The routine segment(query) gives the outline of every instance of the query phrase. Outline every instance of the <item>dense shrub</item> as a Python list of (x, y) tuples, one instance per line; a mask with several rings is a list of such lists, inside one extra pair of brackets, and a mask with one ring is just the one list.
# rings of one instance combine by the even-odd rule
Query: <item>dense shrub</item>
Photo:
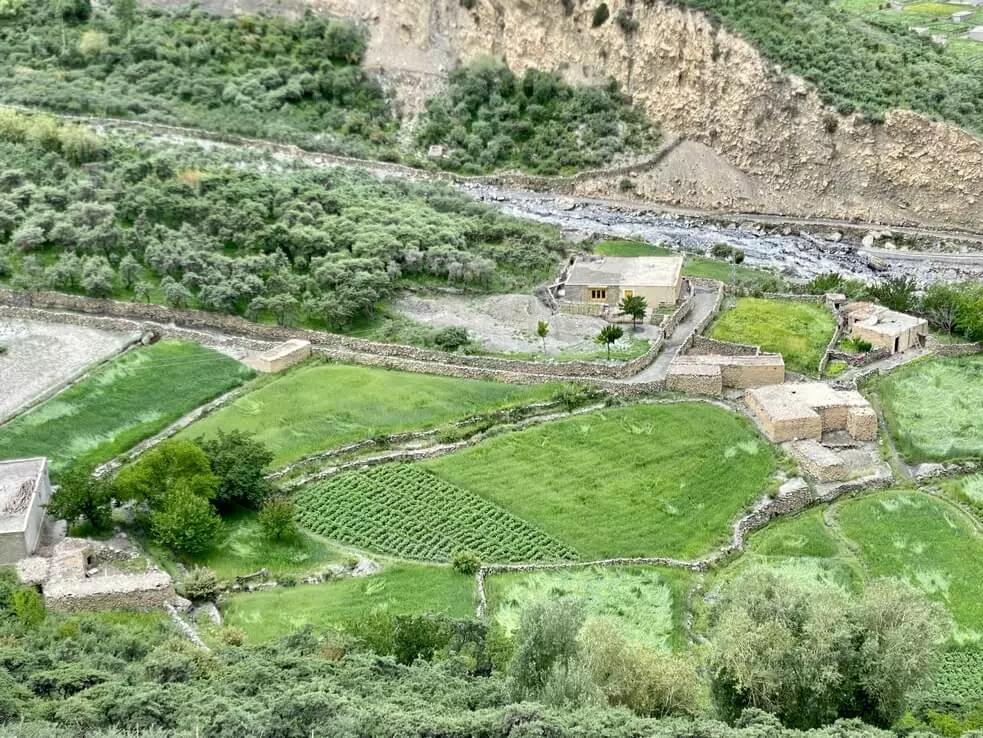
[(279, 541), (290, 540), (297, 535), (296, 508), (291, 500), (285, 498), (269, 499), (263, 506), (259, 513), (258, 520), (263, 535), (270, 540)]
[(218, 593), (219, 583), (217, 576), (214, 571), (206, 567), (195, 566), (189, 570), (182, 581), (182, 590), (185, 597), (195, 602), (200, 602), (214, 600)]
[(451, 74), (447, 91), (429, 101), (416, 133), (420, 146), (443, 145), (450, 149), (448, 157), (438, 162), (444, 168), (475, 173), (509, 166), (547, 176), (606, 164), (619, 154), (653, 149), (659, 140), (659, 131), (623, 98), (615, 81), (603, 87), (569, 85), (555, 74), (529, 68), (520, 79), (503, 63), (488, 58), (456, 68)]

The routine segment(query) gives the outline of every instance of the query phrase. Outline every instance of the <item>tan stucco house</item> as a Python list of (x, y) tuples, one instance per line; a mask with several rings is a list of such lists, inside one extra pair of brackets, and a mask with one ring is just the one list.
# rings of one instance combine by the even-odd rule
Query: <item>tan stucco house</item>
[(32, 554), (37, 547), (45, 514), (44, 505), (49, 501), (51, 494), (47, 459), (41, 457), (4, 461), (0, 461), (0, 565), (14, 564), (20, 559)]
[(615, 308), (625, 296), (639, 295), (645, 297), (650, 308), (674, 306), (679, 298), (682, 287), (682, 275), (683, 257), (674, 255), (662, 257), (608, 257), (588, 256), (577, 259), (568, 270), (565, 280), (558, 290), (557, 296), (560, 302), (605, 305)]
[(894, 353), (902, 352), (914, 347), (924, 346), (928, 331), (928, 325), (925, 319), (890, 310), (885, 307), (868, 302), (855, 302), (845, 306), (842, 311), (845, 327), (853, 336), (870, 342), (874, 348), (882, 348)]

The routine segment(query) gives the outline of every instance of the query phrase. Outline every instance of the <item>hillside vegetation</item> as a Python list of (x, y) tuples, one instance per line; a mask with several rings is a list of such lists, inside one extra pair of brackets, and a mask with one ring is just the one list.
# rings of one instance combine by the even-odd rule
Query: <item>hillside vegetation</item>
[(194, 146), (157, 149), (127, 137), (101, 137), (75, 125), (61, 125), (49, 117), (0, 112), (0, 277), (23, 289), (46, 288), (234, 313), (281, 323), (307, 322), (341, 329), (373, 316), (376, 305), (402, 283), (451, 284), (484, 292), (525, 288), (549, 274), (565, 249), (557, 229), (513, 219), (477, 203), (444, 184), (380, 180), (361, 170), (272, 167), (262, 156), (226, 150), (205, 151)]
[(983, 80), (978, 61), (915, 34), (905, 25), (861, 18), (821, 0), (679, 0), (684, 4), (704, 11), (723, 26), (745, 37), (767, 58), (781, 65), (783, 70), (799, 75), (815, 85), (825, 101), (844, 113), (860, 111), (873, 121), (883, 120), (884, 112), (905, 107), (935, 119), (951, 122), (983, 135)]

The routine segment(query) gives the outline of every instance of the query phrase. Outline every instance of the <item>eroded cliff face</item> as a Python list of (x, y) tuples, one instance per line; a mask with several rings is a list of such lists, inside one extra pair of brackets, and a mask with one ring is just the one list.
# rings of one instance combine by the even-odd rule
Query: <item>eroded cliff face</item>
[[(267, 10), (292, 14), (306, 7), (360, 20), (373, 32), (366, 66), (386, 72), (411, 115), (439, 86), (442, 77), (456, 62), (490, 54), (504, 59), (518, 72), (530, 66), (560, 71), (570, 81), (602, 81), (613, 76), (643, 109), (669, 132), (685, 136), (688, 142), (674, 151), (659, 167), (636, 177), (634, 197), (694, 207), (870, 220), (983, 230), (983, 141), (966, 132), (905, 111), (890, 112), (884, 125), (869, 125), (856, 116), (839, 116), (800, 80), (790, 80), (740, 38), (713, 27), (703, 14), (660, 3), (634, 2), (638, 31), (627, 35), (613, 20), (627, 0), (608, 0), (612, 18), (599, 28), (591, 28), (595, 0), (577, 0), (569, 16), (559, 0), (476, 0), (469, 11), (457, 0), (306, 0), (240, 0), (245, 3), (271, 4)], [(600, 179), (581, 185), (581, 194), (617, 196), (619, 182)], [(226, 7), (230, 0), (206, 0)]]

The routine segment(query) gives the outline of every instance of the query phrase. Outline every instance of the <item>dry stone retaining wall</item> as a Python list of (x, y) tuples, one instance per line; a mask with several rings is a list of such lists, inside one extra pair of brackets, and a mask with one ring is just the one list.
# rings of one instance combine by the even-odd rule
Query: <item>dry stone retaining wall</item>
[(760, 347), (751, 345), (721, 341), (697, 334), (693, 339), (689, 354), (700, 355), (745, 356), (756, 356), (762, 353)]

